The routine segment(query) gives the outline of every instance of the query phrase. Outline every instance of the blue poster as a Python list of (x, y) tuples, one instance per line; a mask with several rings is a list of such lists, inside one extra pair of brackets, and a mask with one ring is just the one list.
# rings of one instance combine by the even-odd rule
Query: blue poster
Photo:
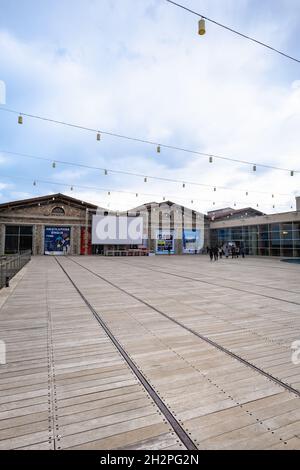
[(44, 251), (46, 255), (57, 255), (66, 254), (69, 252), (70, 242), (70, 227), (57, 227), (49, 226), (45, 228), (45, 242), (44, 246), (45, 250)]
[(203, 241), (200, 235), (202, 235), (201, 234), (200, 230), (190, 230), (184, 229), (183, 232), (183, 253), (199, 253), (203, 246)]

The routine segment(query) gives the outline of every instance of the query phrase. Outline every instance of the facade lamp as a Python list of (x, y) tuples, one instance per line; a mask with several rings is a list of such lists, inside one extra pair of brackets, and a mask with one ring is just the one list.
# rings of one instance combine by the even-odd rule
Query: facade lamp
[(201, 18), (198, 23), (198, 34), (202, 36), (203, 35), (205, 35), (206, 31), (206, 27), (204, 18)]

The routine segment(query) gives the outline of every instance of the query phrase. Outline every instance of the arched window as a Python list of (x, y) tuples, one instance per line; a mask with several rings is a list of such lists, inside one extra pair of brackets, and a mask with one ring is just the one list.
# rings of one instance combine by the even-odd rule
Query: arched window
[(59, 215), (65, 215), (65, 210), (61, 207), (57, 207), (59, 206), (55, 207), (52, 210), (52, 214)]

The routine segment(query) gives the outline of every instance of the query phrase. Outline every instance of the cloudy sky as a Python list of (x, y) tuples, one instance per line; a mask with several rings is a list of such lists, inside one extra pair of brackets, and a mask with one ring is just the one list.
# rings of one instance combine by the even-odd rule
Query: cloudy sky
[[(300, 170), (300, 65), (211, 24), (207, 24), (207, 34), (201, 38), (197, 33), (198, 18), (161, 0), (15, 0), (0, 0), (0, 78), (6, 85), (6, 103), (0, 111), (0, 202), (60, 192), (113, 209), (132, 208), (147, 201), (161, 201), (163, 197), (204, 212), (226, 206), (244, 207), (251, 205), (269, 213), (290, 210), (296, 194), (300, 194), (300, 174), (258, 168), (255, 174), (251, 166), (219, 160), (209, 163), (207, 158), (179, 151), (164, 149), (158, 154), (155, 146), (120, 139), (106, 135), (98, 143), (94, 133), (24, 117), (23, 126), (17, 124), (17, 115), (2, 110), (9, 109), (170, 145), (293, 170)], [(299, 58), (300, 0), (179, 0), (186, 6)], [(148, 176), (147, 182), (141, 177), (121, 175), (59, 163), (58, 160), (95, 167), (132, 172)], [(175, 179), (183, 183), (155, 181), (151, 176)], [(12, 153), (32, 155), (42, 160), (16, 155)], [(53, 169), (51, 161), (57, 162)]]

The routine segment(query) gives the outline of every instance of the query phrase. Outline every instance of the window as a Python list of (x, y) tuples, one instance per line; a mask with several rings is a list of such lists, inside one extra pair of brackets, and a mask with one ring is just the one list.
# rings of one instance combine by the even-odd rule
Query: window
[(52, 214), (59, 215), (65, 215), (65, 211), (63, 207), (57, 207), (59, 206), (55, 207), (52, 210)]
[(33, 234), (32, 226), (8, 225), (7, 224), (5, 232), (5, 254), (11, 254), (18, 253), (25, 250), (32, 250), (32, 232)]

